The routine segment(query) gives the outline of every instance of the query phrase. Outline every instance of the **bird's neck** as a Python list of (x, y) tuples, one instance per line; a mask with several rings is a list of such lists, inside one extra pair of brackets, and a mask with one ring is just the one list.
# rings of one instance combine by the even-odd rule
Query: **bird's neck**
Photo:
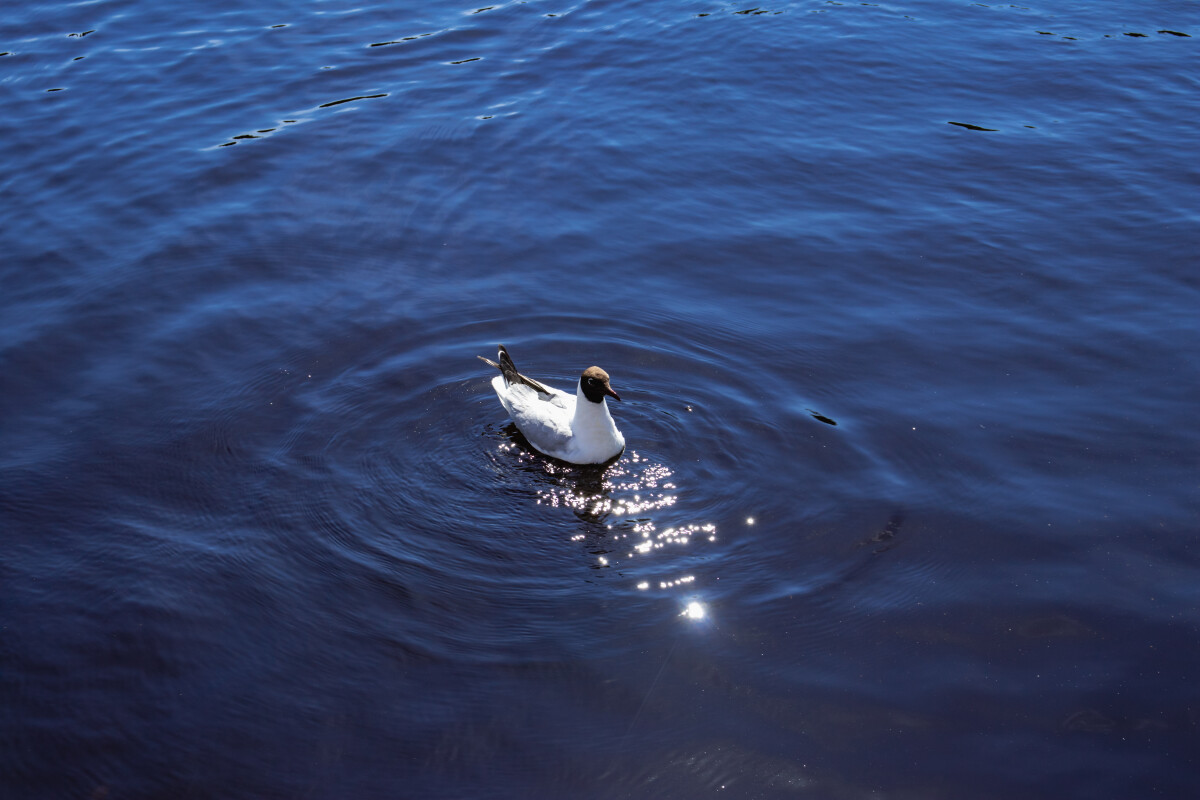
[(577, 387), (575, 411), (572, 426), (575, 435), (586, 435), (590, 434), (611, 436), (615, 426), (604, 399), (597, 403), (590, 401), (584, 393), (580, 382)]

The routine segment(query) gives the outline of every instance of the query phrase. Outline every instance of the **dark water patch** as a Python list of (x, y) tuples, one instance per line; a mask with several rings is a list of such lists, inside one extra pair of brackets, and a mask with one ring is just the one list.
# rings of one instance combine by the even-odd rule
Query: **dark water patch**
[(896, 538), (901, 529), (904, 519), (902, 514), (897, 513), (893, 515), (881, 529), (866, 540), (862, 544), (872, 547), (872, 553), (877, 554), (882, 553), (894, 546), (897, 542)]
[(949, 121), (948, 124), (949, 124), (965, 128), (969, 130), (994, 132), (998, 130), (984, 127), (968, 123)]
[(355, 102), (360, 100), (387, 97), (388, 93), (380, 93), (371, 95), (357, 96), (329, 102), (319, 105), (318, 108), (327, 108), (347, 103)]
[[(245, 140), (267, 138), (272, 134), (280, 132), (282, 128), (267, 128), (265, 129), (258, 129), (252, 133), (239, 134), (230, 137), (230, 141), (225, 142), (219, 145), (220, 147), (229, 146)], [(285, 119), (279, 121), (279, 125), (283, 126), (294, 125), (302, 121), (295, 119)]]
[(415, 41), (425, 37), (433, 36), (433, 33), (425, 33), (414, 36), (402, 37), (401, 39), (389, 41), (372, 43), (367, 46), (371, 47), (379, 47), (400, 44), (411, 41)]

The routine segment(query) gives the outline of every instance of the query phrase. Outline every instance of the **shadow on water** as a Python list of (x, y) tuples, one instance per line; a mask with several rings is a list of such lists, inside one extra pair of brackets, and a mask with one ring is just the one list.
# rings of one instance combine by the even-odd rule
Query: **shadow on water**
[[(510, 421), (500, 431), (513, 448), (518, 448), (523, 455), (517, 461), (518, 468), (535, 482), (551, 487), (550, 492), (564, 498), (564, 504), (573, 510), (579, 520), (591, 528), (603, 526), (612, 508), (614, 485), (608, 476), (618, 471), (617, 466), (625, 455), (624, 451), (603, 464), (587, 465), (574, 464), (541, 454), (528, 441), (515, 424)], [(592, 530), (597, 534), (603, 530)]]

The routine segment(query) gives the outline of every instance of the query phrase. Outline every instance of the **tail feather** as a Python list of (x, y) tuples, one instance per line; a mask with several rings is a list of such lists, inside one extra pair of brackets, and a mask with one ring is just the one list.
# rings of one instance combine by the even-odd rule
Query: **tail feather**
[(480, 360), (497, 369), (503, 374), (507, 384), (523, 383), (543, 394), (551, 394), (548, 389), (536, 381), (521, 374), (516, 370), (515, 365), (503, 344), (498, 347), (498, 363), (482, 356), (477, 356)]

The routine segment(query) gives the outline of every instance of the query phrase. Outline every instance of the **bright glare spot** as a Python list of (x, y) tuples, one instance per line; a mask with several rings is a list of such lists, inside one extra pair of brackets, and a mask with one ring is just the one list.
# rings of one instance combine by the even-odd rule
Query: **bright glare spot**
[(687, 606), (684, 612), (684, 615), (693, 620), (698, 620), (703, 619), (706, 615), (706, 610), (703, 604), (697, 601), (692, 601)]
[(649, 582), (643, 581), (637, 585), (637, 589), (642, 590), (647, 590), (649, 587)]
[(748, 517), (746, 520), (746, 524), (749, 525), (754, 525), (756, 520), (752, 517)]

